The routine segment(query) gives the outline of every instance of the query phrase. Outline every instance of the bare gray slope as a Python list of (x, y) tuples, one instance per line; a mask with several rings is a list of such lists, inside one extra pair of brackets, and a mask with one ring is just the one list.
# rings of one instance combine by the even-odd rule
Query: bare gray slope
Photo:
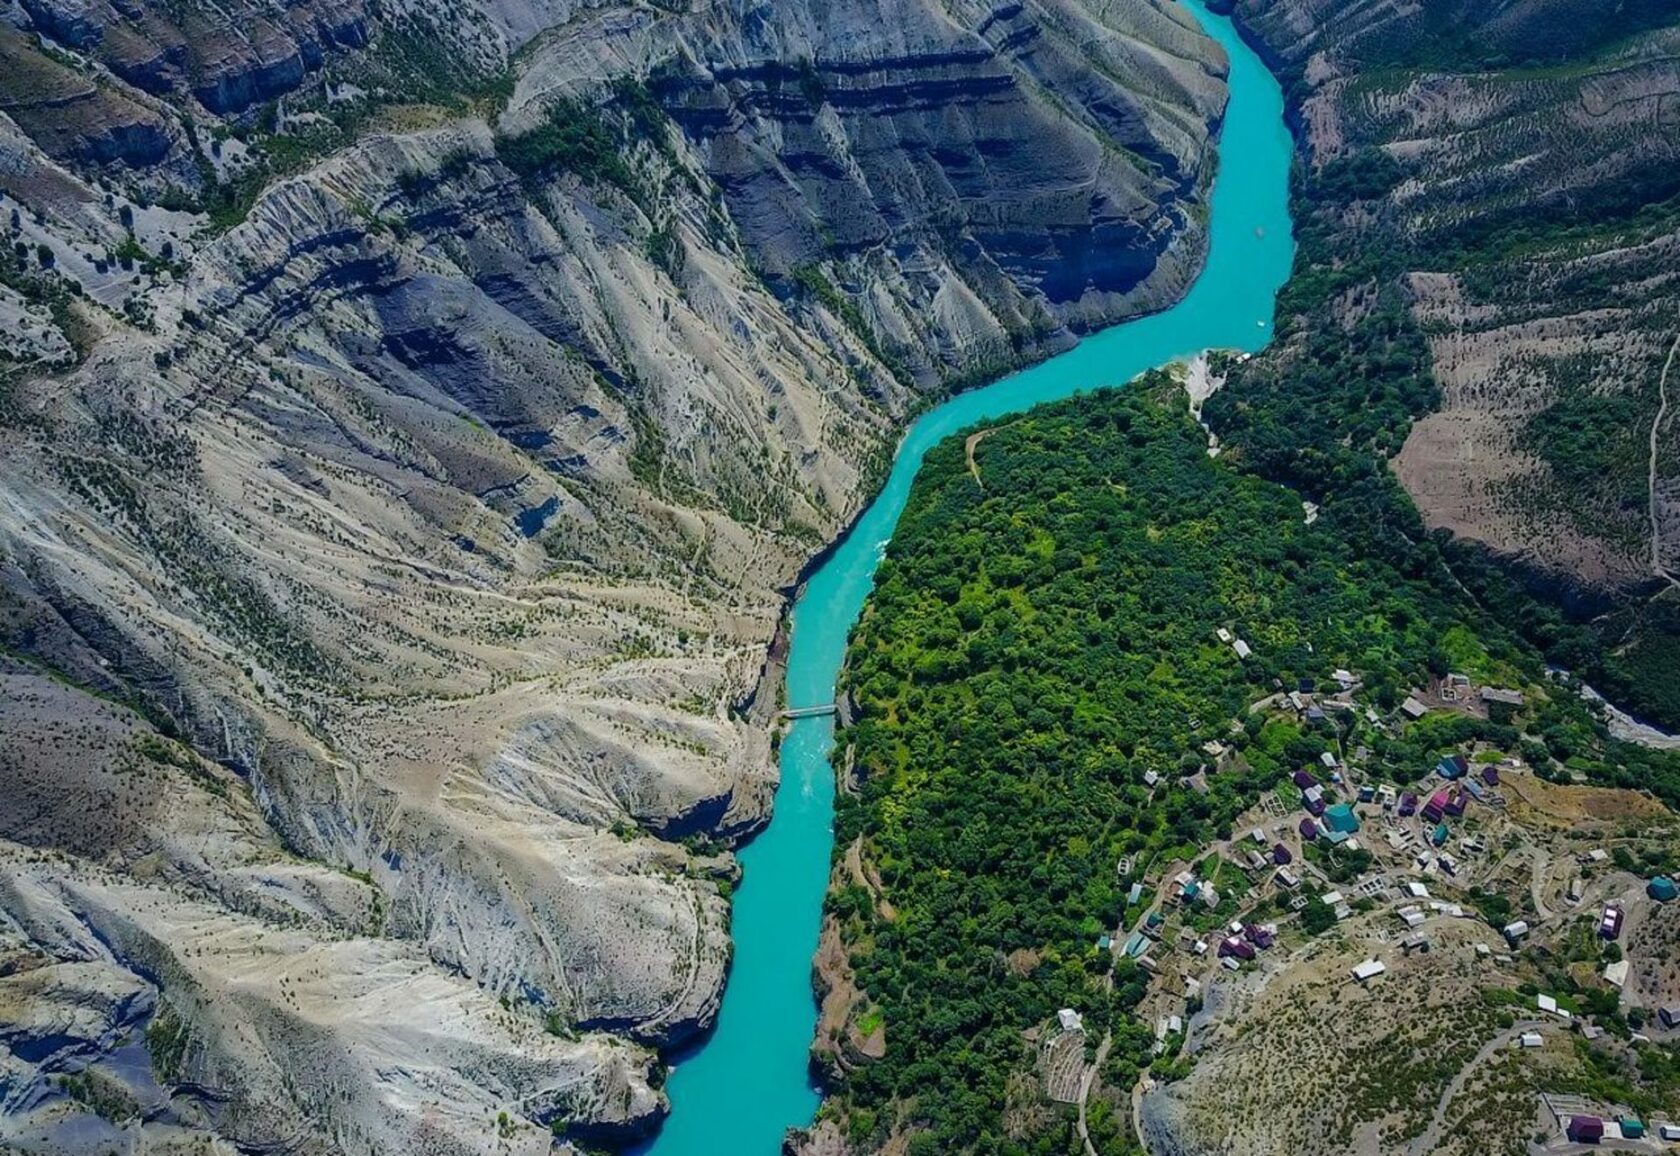
[[(904, 413), (942, 384), (1039, 355), (1086, 326), (1160, 303), (1180, 289), (1200, 258), (1199, 214), (1223, 62), (1180, 18), (1148, 5), (1029, 4), (1008, 14), (908, 0), (890, 5), (489, 5), (419, 29), (409, 17), (320, 9), (30, 7), (0, 89), (50, 74), (68, 103), (11, 102), (0, 126), (0, 226), (16, 207), (0, 426), (0, 989), (6, 1142), (54, 1152), (81, 1126), (49, 1080), (150, 1034), (161, 1094), (174, 1106), (147, 1126), (308, 1152), (545, 1151), (553, 1122), (575, 1137), (615, 1142), (653, 1126), (665, 1109), (651, 1052), (710, 1023), (728, 962), (728, 844), (764, 821), (774, 778), (764, 671), (787, 583), (851, 513)], [(521, 50), (507, 108), (420, 88), (370, 98), (428, 64), (438, 84), (498, 66)], [(510, 161), (511, 135), (584, 123), (614, 142), (532, 165)], [(228, 228), (230, 183), (296, 148), (303, 156)]]

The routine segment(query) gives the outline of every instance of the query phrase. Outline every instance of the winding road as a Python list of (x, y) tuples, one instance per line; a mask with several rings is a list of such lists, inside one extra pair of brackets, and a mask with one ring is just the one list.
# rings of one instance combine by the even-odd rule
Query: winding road
[(1438, 1102), (1430, 1123), (1424, 1133), (1412, 1141), (1407, 1150), (1407, 1156), (1427, 1156), (1435, 1150), (1451, 1104), (1456, 1099), (1470, 1075), (1491, 1059), (1499, 1051), (1510, 1047), (1513, 1041), (1524, 1032), (1536, 1029), (1542, 1021), (1524, 1020), (1503, 1031), (1488, 1041), (1469, 1062), (1462, 1067), (1448, 1084)]
[(1679, 589), (1680, 583), (1662, 564), (1662, 546), (1658, 496), (1660, 432), (1667, 417), (1668, 404), (1667, 382), (1676, 354), (1680, 349), (1680, 333), (1677, 333), (1668, 353), (1659, 381), (1659, 406), (1651, 428), (1649, 439), (1648, 480), (1651, 565), (1654, 573)]

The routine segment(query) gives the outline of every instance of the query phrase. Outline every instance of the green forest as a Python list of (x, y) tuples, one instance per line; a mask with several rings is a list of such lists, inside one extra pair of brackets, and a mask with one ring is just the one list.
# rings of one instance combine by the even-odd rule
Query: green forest
[[(1096, 944), (1125, 920), (1130, 882), (1174, 862), (1192, 863), (1257, 798), (1323, 752), (1368, 745), (1374, 774), (1403, 784), (1424, 776), (1439, 754), (1478, 737), (1520, 750), (1547, 775), (1576, 770), (1596, 780), (1661, 782), (1670, 801), (1680, 799), (1680, 760), (1609, 742), (1573, 692), (1547, 692), (1540, 654), (1440, 577), (1441, 556), (1426, 540), (1413, 552), (1371, 548), (1389, 530), (1344, 517), (1305, 522), (1300, 494), (1241, 466), (1212, 458), (1173, 381), (1157, 373), (1136, 386), (1041, 408), (990, 430), (975, 448), (976, 480), (959, 435), (929, 453), (852, 642), (844, 682), (856, 715), (840, 738), (855, 754), (854, 787), (838, 799), (836, 856), (860, 840), (894, 910), (889, 920), (863, 886), (838, 887), (829, 898), (872, 1018), (885, 1023), (886, 1055), (839, 1078), (826, 1107), (860, 1143), (906, 1134), (912, 1153), (1030, 1154), (1078, 1152), (1073, 1109), (1042, 1103), (1029, 1032), (1069, 1006), (1085, 1014), (1087, 1047), (1114, 1031), (1102, 1083), (1123, 1091), (1150, 1062), (1153, 1034), (1127, 1016), (1143, 991), (1143, 974)], [(1407, 689), (1449, 669), (1534, 691), (1519, 718), (1432, 716), (1407, 728), (1388, 724)], [(1348, 713), (1315, 725), (1248, 707), (1280, 686), (1324, 685), (1338, 666), (1358, 671), (1383, 729)], [(1093, 1118), (1093, 1140), (1105, 1154), (1135, 1152), (1129, 1124), (1105, 1102)], [(1399, 516), (1378, 470), (1361, 475), (1354, 459), (1327, 463), (1373, 493), (1367, 513)], [(1221, 770), (1203, 770), (1210, 739), (1232, 748)], [(1254, 651), (1245, 662), (1216, 634), (1225, 628)]]

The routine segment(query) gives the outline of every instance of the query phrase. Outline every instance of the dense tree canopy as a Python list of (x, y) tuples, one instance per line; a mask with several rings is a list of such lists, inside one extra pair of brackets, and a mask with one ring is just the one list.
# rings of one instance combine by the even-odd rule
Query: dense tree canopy
[[(922, 1129), (932, 1152), (1066, 1152), (1068, 1115), (1050, 1113), (1026, 1136), (1006, 1124), (1035, 1055), (1025, 1033), (1067, 1005), (1083, 1010), (1092, 1040), (1114, 1025), (1125, 1027), (1106, 1080), (1127, 1087), (1152, 1039), (1125, 1019), (1144, 987), (1128, 961), (1108, 984), (1109, 959), (1095, 941), (1125, 922), (1131, 880), (1174, 861), (1190, 863), (1256, 798), (1323, 753), (1368, 744), (1376, 773), (1407, 783), (1429, 772), (1438, 754), (1479, 737), (1518, 747), (1519, 726), (1462, 716), (1433, 717), (1411, 728), (1376, 728), (1352, 711), (1315, 725), (1249, 705), (1304, 678), (1324, 687), (1338, 666), (1363, 675), (1362, 701), (1387, 714), (1411, 687), (1451, 668), (1515, 686), (1544, 683), (1539, 655), (1493, 623), (1463, 593), (1439, 585), (1440, 562), (1366, 551), (1367, 534), (1333, 520), (1306, 521), (1299, 494), (1207, 456), (1205, 439), (1162, 374), (1137, 387), (1041, 408), (990, 431), (975, 447), (977, 482), (959, 436), (929, 454), (851, 646), (846, 681), (857, 719), (841, 738), (853, 746), (858, 789), (839, 801), (837, 855), (858, 841), (878, 871), (895, 916), (884, 919), (867, 888), (848, 886), (831, 896), (861, 987), (886, 1026), (887, 1056), (854, 1072), (833, 1102), (857, 1134)], [(1523, 716), (1539, 758), (1574, 758), (1610, 777), (1626, 769), (1573, 695), (1542, 696)], [(1223, 628), (1253, 647), (1247, 662), (1216, 634)], [(1216, 769), (1210, 739), (1235, 752)], [(1113, 1151), (1124, 1151), (1126, 1128), (1114, 1128)]]

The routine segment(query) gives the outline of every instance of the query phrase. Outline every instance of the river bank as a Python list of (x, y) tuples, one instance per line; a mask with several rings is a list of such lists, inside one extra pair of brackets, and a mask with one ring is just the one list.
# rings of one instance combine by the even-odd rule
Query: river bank
[[(1171, 309), (1097, 333), (1065, 353), (983, 388), (962, 393), (919, 417), (906, 433), (879, 494), (806, 581), (792, 612), (784, 701), (791, 706), (832, 702), (849, 632), (860, 612), (922, 460), (932, 447), (960, 430), (1085, 390), (1122, 385), (1144, 371), (1210, 347), (1256, 350), (1269, 339), (1274, 294), (1289, 272), (1293, 252), (1286, 196), (1292, 145), (1277, 84), (1228, 23), (1189, 0), (1187, 5), (1231, 57), (1231, 93), (1220, 143), (1220, 164), (1213, 191), (1207, 264), (1183, 300)], [(699, 1051), (676, 1059), (667, 1085), (674, 1109), (660, 1136), (641, 1151), (655, 1156), (769, 1156), (780, 1149), (785, 1131), (811, 1122), (821, 1098), (808, 1073), (808, 1054), (818, 1016), (810, 981), (831, 869), (834, 778), (828, 761), (835, 731), (832, 718), (810, 718), (790, 723), (780, 745), (781, 780), (770, 825), (740, 853), (745, 876), (734, 910), (735, 959), (716, 1031)]]

